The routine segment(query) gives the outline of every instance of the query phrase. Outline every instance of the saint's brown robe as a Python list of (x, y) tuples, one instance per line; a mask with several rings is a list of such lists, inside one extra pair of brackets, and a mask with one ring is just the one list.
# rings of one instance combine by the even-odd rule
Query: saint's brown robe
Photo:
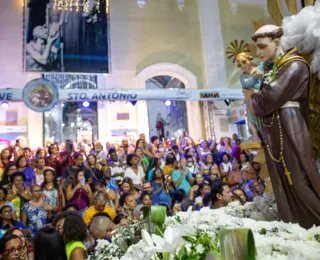
[[(291, 172), (292, 185), (289, 184), (287, 176), (285, 175), (283, 165), (272, 160), (264, 144), (264, 148), (269, 172), (278, 209), (279, 218), (285, 222), (299, 223), (302, 227), (309, 228), (315, 225), (320, 225), (320, 178), (315, 160), (313, 159), (311, 143), (308, 130), (309, 95), (310, 77), (310, 72), (308, 67), (304, 62), (295, 60), (287, 63), (280, 67), (274, 80), (264, 86), (260, 92), (252, 95), (251, 100), (251, 105), (254, 115), (263, 118), (265, 124), (271, 124), (273, 112), (279, 111), (284, 143), (283, 155), (289, 172)], [(270, 128), (263, 127), (263, 140), (269, 144), (271, 153), (275, 158), (279, 158), (280, 146), (280, 135), (278, 121), (274, 117), (273, 124)], [(281, 108), (287, 101), (296, 101), (300, 103), (300, 107), (295, 107)]]

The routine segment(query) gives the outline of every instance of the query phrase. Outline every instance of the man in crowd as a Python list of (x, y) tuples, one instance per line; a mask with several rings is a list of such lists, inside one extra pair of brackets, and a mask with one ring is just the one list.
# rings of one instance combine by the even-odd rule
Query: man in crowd
[[(145, 192), (146, 192), (151, 195), (152, 201), (152, 205), (155, 205), (161, 202), (159, 197), (156, 193), (156, 192), (153, 191), (153, 186), (151, 182), (144, 182), (142, 186), (142, 190)], [(138, 204), (140, 204), (140, 197), (137, 201)]]
[(94, 215), (100, 212), (104, 212), (108, 214), (112, 221), (116, 216), (116, 211), (111, 207), (106, 205), (107, 203), (107, 198), (105, 193), (101, 191), (99, 191), (95, 196), (95, 201), (94, 203), (95, 205), (88, 208), (84, 213), (84, 223), (88, 225), (92, 219)]
[(215, 180), (211, 185), (211, 200), (215, 209), (216, 209), (227, 206), (231, 201), (232, 203), (232, 193), (228, 185), (220, 180)]

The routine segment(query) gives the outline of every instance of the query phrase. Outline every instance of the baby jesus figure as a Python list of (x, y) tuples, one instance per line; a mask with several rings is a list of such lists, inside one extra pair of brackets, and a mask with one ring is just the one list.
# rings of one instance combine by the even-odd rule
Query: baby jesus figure
[[(256, 66), (252, 61), (254, 58), (245, 52), (239, 52), (235, 58), (235, 62), (238, 68), (240, 68), (243, 73), (240, 77), (240, 82), (243, 89), (252, 89), (256, 92), (259, 92), (262, 82), (263, 82), (264, 72), (263, 64)], [(249, 132), (252, 136), (252, 141), (255, 143), (262, 143), (258, 133), (261, 131), (261, 123), (259, 119), (252, 114), (248, 100), (245, 100), (246, 104), (247, 118)]]

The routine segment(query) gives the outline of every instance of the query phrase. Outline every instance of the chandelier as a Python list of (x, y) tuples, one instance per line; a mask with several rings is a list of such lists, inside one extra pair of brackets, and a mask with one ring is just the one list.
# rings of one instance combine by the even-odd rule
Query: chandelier
[[(177, 0), (178, 4), (178, 7), (181, 12), (185, 6), (184, 1), (185, 0)], [(146, 0), (137, 0), (137, 5), (141, 8), (143, 8), (146, 3)]]
[[(88, 12), (92, 4), (94, 5), (98, 13), (100, 13), (101, 5), (102, 0), (53, 0), (53, 8), (54, 10), (63, 11), (73, 11), (80, 12), (78, 11)], [(177, 0), (179, 10), (182, 11), (185, 6), (184, 0)], [(110, 1), (112, 0), (105, 0), (105, 11), (108, 15), (110, 8)], [(146, 3), (146, 0), (137, 0), (137, 5), (141, 8), (143, 8)], [(27, 0), (20, 0), (21, 2), (21, 6), (24, 7), (25, 5), (25, 1)]]
[[(91, 4), (93, 4), (98, 13), (100, 13), (101, 5), (102, 0), (53, 0), (53, 8), (54, 10), (63, 11), (74, 11), (78, 12), (82, 10), (84, 12), (89, 12), (90, 3)], [(110, 6), (110, 0), (105, 0), (105, 11), (108, 15), (109, 12)], [(21, 6), (24, 7), (25, 5), (25, 1), (27, 0), (20, 0), (21, 2)]]
[[(91, 8), (92, 4), (99, 14), (100, 13), (101, 5), (102, 0), (81, 0), (83, 1), (77, 0), (54, 0), (53, 7), (54, 10), (63, 11), (74, 11), (79, 12), (82, 8), (82, 11), (86, 13), (89, 12), (90, 6)], [(109, 11), (110, 5), (110, 0), (105, 0), (106, 4), (105, 9), (105, 11), (108, 15)]]

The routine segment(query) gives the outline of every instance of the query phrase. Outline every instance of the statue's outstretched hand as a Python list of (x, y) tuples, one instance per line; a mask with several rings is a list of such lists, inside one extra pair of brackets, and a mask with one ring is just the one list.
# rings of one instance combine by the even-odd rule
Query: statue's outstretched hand
[(260, 70), (259, 72), (259, 70), (255, 68), (253, 72), (250, 74), (254, 76), (253, 77), (258, 79), (263, 78), (264, 74), (263, 76), (263, 72), (262, 74)]

